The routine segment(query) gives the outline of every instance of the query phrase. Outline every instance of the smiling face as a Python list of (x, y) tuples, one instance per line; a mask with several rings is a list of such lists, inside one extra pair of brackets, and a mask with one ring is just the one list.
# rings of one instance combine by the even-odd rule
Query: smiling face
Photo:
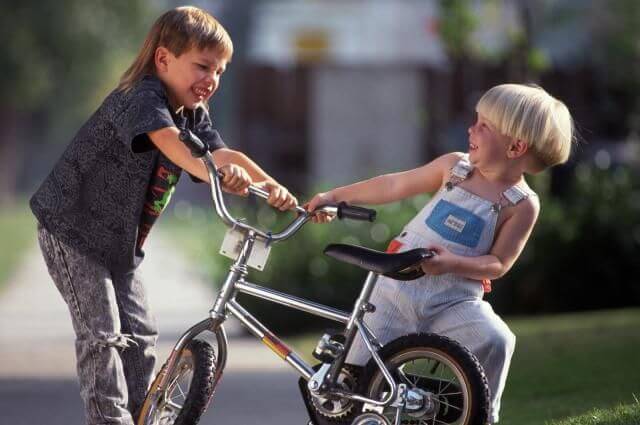
[(472, 164), (477, 165), (494, 165), (498, 162), (508, 158), (509, 147), (513, 140), (509, 137), (503, 135), (498, 132), (493, 124), (486, 119), (482, 114), (478, 113), (476, 121), (468, 130), (469, 136), (469, 159)]
[(165, 85), (167, 89), (170, 104), (174, 110), (182, 106), (188, 109), (195, 109), (199, 104), (208, 102), (219, 86), (220, 79), (226, 68), (229, 59), (227, 55), (216, 49), (202, 49), (192, 48), (177, 57), (167, 49), (160, 46), (156, 51), (155, 58), (156, 72), (158, 76)]

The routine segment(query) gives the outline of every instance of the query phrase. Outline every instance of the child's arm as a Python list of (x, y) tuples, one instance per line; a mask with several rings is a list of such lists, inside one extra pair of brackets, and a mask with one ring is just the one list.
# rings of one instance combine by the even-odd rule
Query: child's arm
[(434, 192), (442, 185), (444, 177), (452, 166), (460, 159), (460, 154), (456, 153), (444, 155), (421, 167), (402, 172), (387, 174), (379, 176), (349, 185), (333, 189), (327, 192), (315, 195), (307, 205), (308, 211), (312, 211), (320, 205), (331, 203), (346, 202), (352, 204), (383, 204), (392, 202), (416, 195), (421, 193)]
[(236, 164), (245, 169), (246, 169), (255, 185), (267, 191), (270, 195), (268, 199), (269, 204), (283, 211), (294, 208), (298, 203), (297, 199), (285, 188), (263, 170), (256, 163), (243, 153), (238, 151), (226, 148), (222, 148), (214, 151), (212, 155), (216, 164), (224, 164), (231, 163)]
[[(282, 210), (290, 209), (297, 205), (297, 200), (288, 191), (269, 176), (254, 162), (242, 153), (226, 148), (221, 148), (212, 153), (215, 165), (224, 173), (222, 184), (233, 193), (246, 193), (246, 188), (256, 179), (259, 185), (270, 193), (269, 204)], [(209, 182), (208, 172), (203, 162), (199, 158), (194, 158), (189, 150), (178, 138), (179, 130), (175, 127), (167, 127), (148, 133), (149, 137), (154, 145), (171, 161), (192, 175), (204, 181)]]
[(277, 182), (263, 170), (256, 163), (243, 153), (229, 148), (222, 148), (216, 150), (212, 153), (214, 161), (216, 164), (234, 163), (246, 169), (254, 182), (269, 181), (275, 183)]
[(425, 273), (436, 275), (446, 273), (451, 273), (477, 280), (500, 278), (507, 273), (520, 255), (532, 231), (538, 216), (540, 207), (537, 197), (531, 197), (515, 206), (513, 214), (505, 220), (498, 231), (495, 241), (489, 254), (476, 257), (468, 257), (456, 255), (442, 247), (436, 246), (427, 247), (436, 251), (437, 255), (423, 262), (422, 267)]

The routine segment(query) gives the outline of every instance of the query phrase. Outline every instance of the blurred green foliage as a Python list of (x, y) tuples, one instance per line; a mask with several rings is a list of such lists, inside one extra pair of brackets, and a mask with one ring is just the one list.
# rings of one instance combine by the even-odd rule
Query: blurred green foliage
[(439, 30), (447, 51), (451, 57), (457, 58), (471, 54), (472, 42), (471, 37), (473, 33), (479, 25), (478, 19), (473, 12), (470, 0), (440, 0), (440, 6), (441, 14)]
[(640, 24), (640, 2), (633, 0), (617, 0), (612, 2), (607, 2), (601, 18), (595, 26), (596, 32), (594, 47), (591, 57), (598, 73), (598, 81), (602, 88), (615, 95), (615, 102), (612, 98), (602, 105), (594, 105), (609, 123), (610, 132), (614, 134), (618, 128), (625, 132), (638, 134), (640, 130)]
[[(625, 166), (604, 170), (583, 163), (576, 168), (574, 178), (562, 197), (553, 197), (548, 192), (549, 174), (545, 173), (531, 181), (541, 198), (542, 211), (532, 237), (514, 268), (503, 278), (493, 282), (494, 291), (485, 296), (500, 314), (529, 314), (619, 307), (640, 304), (640, 288), (637, 277), (640, 273), (640, 177)], [(387, 244), (429, 199), (425, 195), (377, 208), (377, 223), (345, 222), (336, 221), (326, 225), (308, 225), (292, 238), (273, 247), (269, 261), (263, 272), (250, 271), (249, 281), (326, 304), (348, 310), (359, 292), (366, 274), (363, 270), (343, 264), (322, 254), (324, 247), (330, 243), (351, 243), (384, 250)], [(199, 262), (204, 263), (215, 282), (222, 282), (231, 261), (217, 253), (225, 228), (216, 217), (209, 216), (210, 229), (206, 232), (184, 220), (175, 233), (182, 233), (181, 240)], [(266, 323), (281, 331), (297, 332), (308, 327), (325, 326), (327, 322), (303, 313), (298, 314), (267, 302), (240, 295), (239, 300)], [(279, 214), (260, 201), (253, 207), (233, 211), (264, 228), (280, 230), (293, 218), (289, 215)]]
[(640, 304), (640, 287), (639, 282), (640, 264), (640, 180), (637, 170), (621, 166), (605, 170), (582, 164), (575, 169), (575, 176), (562, 198), (554, 198), (542, 192), (542, 211), (532, 237), (515, 267), (507, 276), (494, 284), (495, 292), (489, 297), (500, 310), (507, 313), (528, 313), (582, 310)]
[[(13, 3), (0, 16), (0, 33), (3, 41), (0, 45), (0, 67), (4, 76), (0, 81), (0, 106), (46, 119), (36, 127), (47, 135), (46, 142), (68, 142), (70, 128), (75, 128), (115, 85), (119, 76), (133, 59), (136, 49), (141, 45), (151, 17), (148, 2), (141, 0), (96, 1), (88, 2), (80, 0), (27, 0)], [(58, 139), (51, 132), (65, 132), (66, 137)]]

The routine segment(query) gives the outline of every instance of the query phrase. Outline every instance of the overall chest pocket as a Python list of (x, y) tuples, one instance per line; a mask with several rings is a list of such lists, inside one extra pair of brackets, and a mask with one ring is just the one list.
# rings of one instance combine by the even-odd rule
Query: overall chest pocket
[(445, 200), (440, 200), (425, 221), (425, 224), (443, 238), (449, 241), (473, 248), (477, 247), (483, 230), (485, 225), (485, 220), (477, 215), (467, 210)]

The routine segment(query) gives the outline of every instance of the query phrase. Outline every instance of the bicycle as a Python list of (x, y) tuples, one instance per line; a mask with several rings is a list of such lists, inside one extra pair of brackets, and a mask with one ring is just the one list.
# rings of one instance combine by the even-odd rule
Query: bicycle
[[(202, 159), (207, 168), (211, 184), (211, 192), (216, 213), (229, 228), (220, 251), (234, 260), (207, 318), (188, 329), (179, 339), (151, 385), (138, 418), (137, 425), (195, 425), (208, 406), (221, 379), (227, 359), (228, 341), (223, 325), (228, 315), (233, 315), (255, 336), (300, 374), (301, 389), (311, 420), (309, 424), (335, 423), (357, 425), (444, 424), (478, 425), (487, 423), (489, 410), (489, 389), (482, 367), (471, 352), (453, 340), (435, 334), (414, 334), (402, 336), (382, 346), (364, 322), (364, 315), (376, 311), (369, 299), (378, 277), (384, 275), (401, 280), (413, 280), (424, 274), (418, 264), (434, 255), (426, 249), (415, 249), (397, 254), (388, 254), (357, 246), (336, 244), (329, 245), (324, 252), (331, 257), (367, 270), (368, 275), (352, 312), (346, 312), (254, 284), (245, 280), (249, 267), (262, 271), (272, 245), (293, 236), (313, 216), (301, 207), (297, 207), (298, 216), (282, 231), (275, 233), (258, 229), (232, 217), (227, 210), (222, 193), (219, 175), (211, 155), (201, 141), (188, 130), (182, 130), (179, 137), (190, 149), (193, 155)], [(312, 367), (239, 304), (235, 299), (236, 293), (243, 293), (345, 324), (343, 332), (322, 335), (313, 354), (321, 363)], [(341, 204), (323, 206), (319, 210), (345, 218), (374, 221), (375, 210)], [(363, 369), (346, 364), (345, 359), (357, 333), (362, 337), (372, 358)], [(205, 332), (213, 333), (215, 344), (196, 338)], [(249, 193), (268, 199), (268, 193), (252, 186)]]

